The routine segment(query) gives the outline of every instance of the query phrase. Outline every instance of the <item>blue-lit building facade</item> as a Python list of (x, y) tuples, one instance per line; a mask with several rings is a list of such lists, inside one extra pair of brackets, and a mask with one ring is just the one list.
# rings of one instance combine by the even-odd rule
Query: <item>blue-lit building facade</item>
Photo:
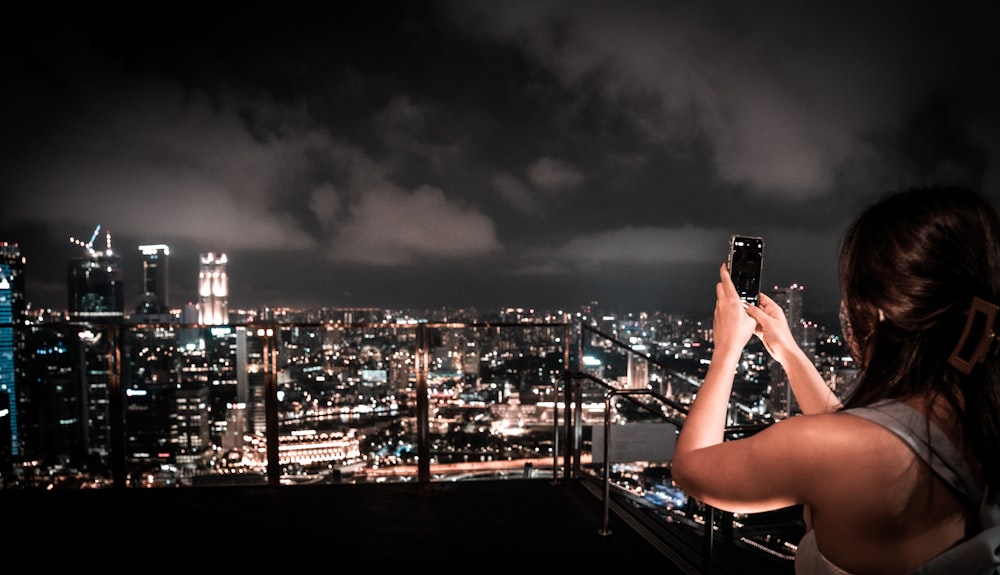
[(22, 449), (17, 406), (21, 383), (22, 355), (24, 347), (24, 335), (23, 326), (25, 306), (24, 281), (25, 258), (21, 254), (17, 243), (0, 242), (0, 472), (7, 476), (12, 468), (13, 459), (20, 456)]

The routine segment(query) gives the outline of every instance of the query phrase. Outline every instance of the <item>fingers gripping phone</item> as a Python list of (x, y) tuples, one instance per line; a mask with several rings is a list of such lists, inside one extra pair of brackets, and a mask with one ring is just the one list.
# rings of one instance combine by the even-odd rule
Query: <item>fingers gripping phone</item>
[(728, 263), (728, 270), (740, 297), (744, 301), (753, 305), (758, 305), (762, 267), (764, 241), (761, 237), (735, 234), (730, 237), (730, 245)]

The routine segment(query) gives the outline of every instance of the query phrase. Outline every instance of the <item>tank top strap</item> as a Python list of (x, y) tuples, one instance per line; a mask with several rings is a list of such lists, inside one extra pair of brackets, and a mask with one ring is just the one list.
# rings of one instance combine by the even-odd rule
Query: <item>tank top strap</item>
[(942, 430), (922, 413), (909, 405), (895, 400), (884, 400), (866, 407), (848, 409), (842, 411), (874, 422), (890, 430), (903, 440), (919, 458), (927, 464), (932, 471), (954, 491), (957, 497), (966, 504), (969, 510), (979, 510), (983, 500), (983, 494), (966, 460)]

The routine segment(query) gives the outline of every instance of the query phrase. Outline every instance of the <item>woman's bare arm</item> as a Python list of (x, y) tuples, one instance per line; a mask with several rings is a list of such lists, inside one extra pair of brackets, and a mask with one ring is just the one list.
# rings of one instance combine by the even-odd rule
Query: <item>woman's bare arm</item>
[(720, 443), (723, 439), (734, 376), (744, 347), (754, 333), (756, 321), (747, 314), (724, 264), (720, 268), (720, 280), (716, 286), (717, 298), (713, 321), (713, 331), (714, 347), (710, 364), (704, 380), (695, 397), (675, 447), (674, 466), (682, 466), (686, 455), (695, 450)]

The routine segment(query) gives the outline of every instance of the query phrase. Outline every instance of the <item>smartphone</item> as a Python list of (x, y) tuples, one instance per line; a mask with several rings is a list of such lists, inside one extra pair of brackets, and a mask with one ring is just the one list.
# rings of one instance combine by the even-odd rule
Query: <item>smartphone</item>
[(761, 237), (747, 235), (733, 234), (730, 238), (730, 245), (728, 263), (728, 268), (732, 279), (741, 299), (746, 302), (758, 306), (762, 267), (764, 242)]

